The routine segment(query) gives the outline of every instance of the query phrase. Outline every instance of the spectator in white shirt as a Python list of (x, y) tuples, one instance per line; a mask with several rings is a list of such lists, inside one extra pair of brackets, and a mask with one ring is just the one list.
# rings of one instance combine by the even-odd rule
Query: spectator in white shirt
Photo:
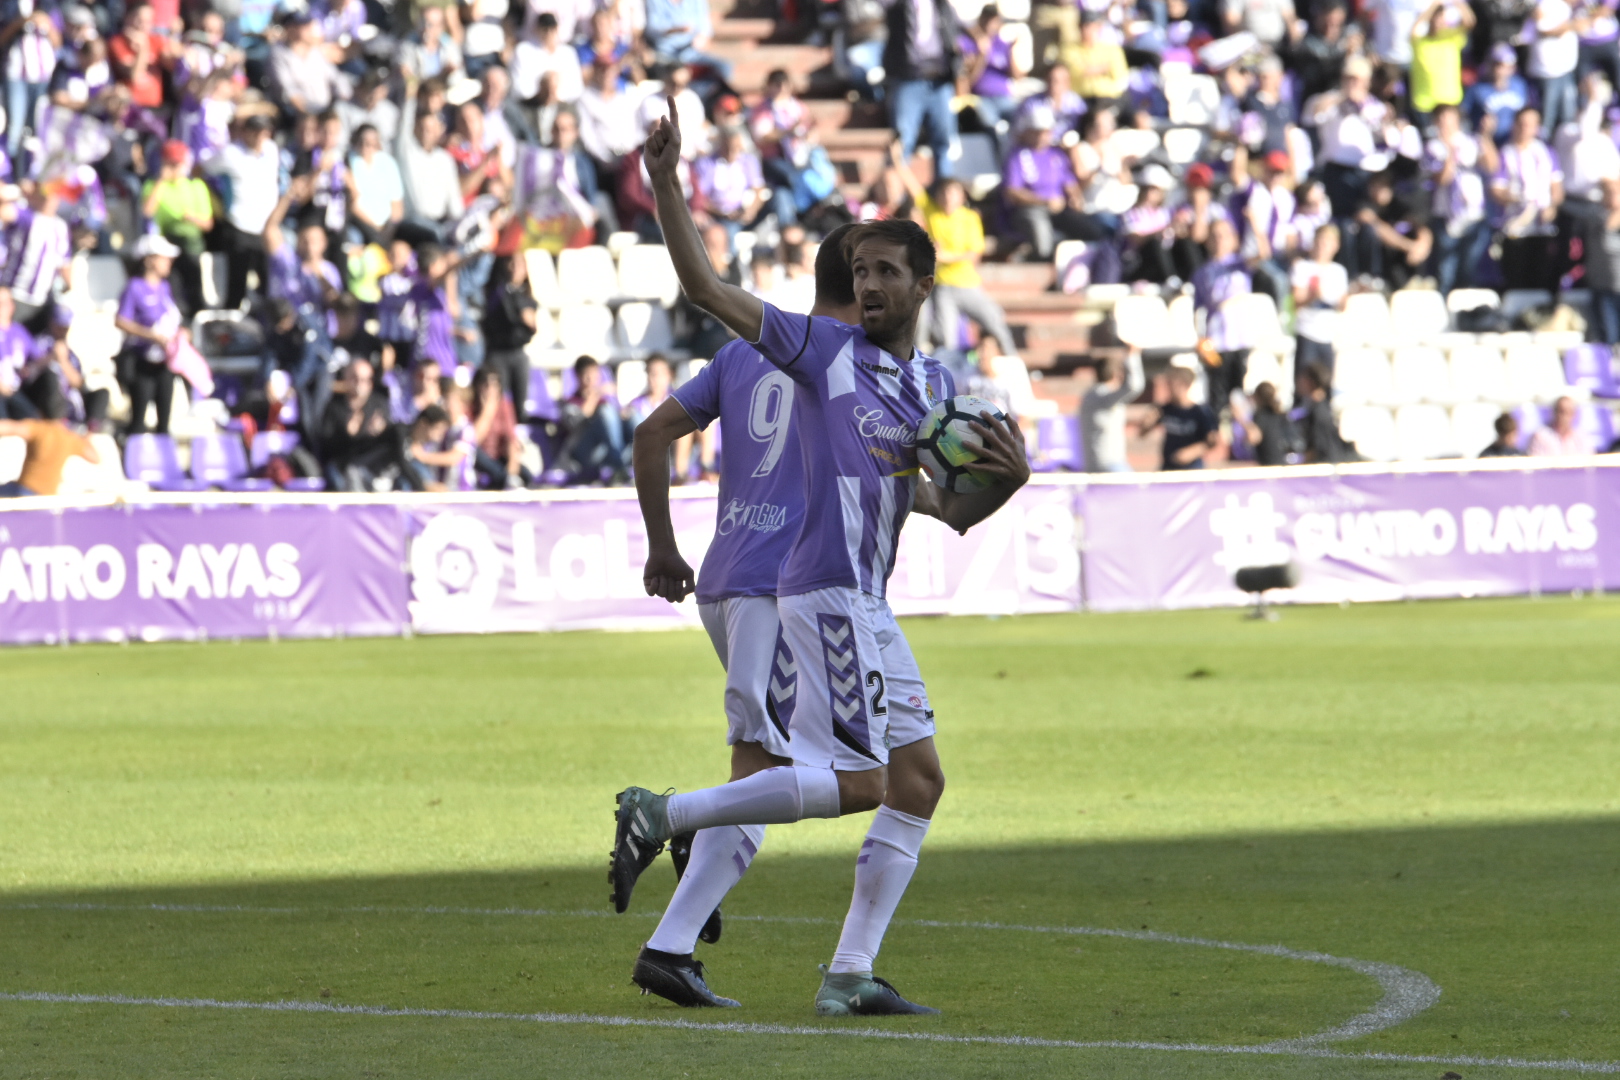
[(1333, 370), (1335, 355), (1332, 342), (1339, 332), (1340, 316), (1349, 294), (1348, 277), (1344, 266), (1335, 261), (1340, 239), (1338, 227), (1328, 223), (1315, 231), (1310, 257), (1297, 260), (1293, 265), (1290, 274), (1295, 311), (1296, 350), (1295, 363), (1297, 371), (1314, 362), (1321, 364), (1330, 374)]
[(399, 128), (400, 109), (390, 98), (388, 77), (380, 72), (372, 72), (362, 79), (352, 100), (339, 103), (337, 110), (345, 125), (345, 137), (350, 139), (360, 126), (368, 124), (376, 130), (384, 145), (390, 145), (396, 140)]
[(703, 100), (691, 86), (691, 67), (678, 63), (670, 68), (659, 91), (648, 94), (643, 100), (638, 112), (638, 125), (643, 133), (649, 131), (656, 121), (668, 116), (667, 97), (675, 97), (678, 123), (682, 133), (682, 156), (691, 162), (709, 151), (712, 143)]
[(1591, 441), (1585, 433), (1575, 426), (1579, 407), (1571, 397), (1563, 396), (1554, 403), (1551, 423), (1535, 431), (1531, 436), (1527, 452), (1529, 456), (1542, 457), (1580, 456), (1593, 453)]
[(1508, 139), (1500, 149), (1499, 163), (1491, 184), (1492, 196), (1501, 209), (1502, 255), (1500, 259), (1507, 289), (1541, 289), (1553, 287), (1556, 274), (1551, 239), (1555, 234), (1558, 209), (1563, 200), (1563, 173), (1554, 153), (1538, 136), (1541, 114), (1531, 106), (1518, 112)]
[(435, 78), (448, 78), (463, 67), (463, 56), (459, 46), (446, 25), (445, 9), (441, 7), (427, 7), (422, 9), (418, 30), (401, 47), (401, 64), (408, 76), (420, 80)]
[(1140, 353), (1134, 350), (1129, 353), (1123, 369), (1117, 360), (1106, 357), (1097, 367), (1097, 380), (1082, 396), (1079, 412), (1085, 471), (1090, 472), (1132, 472), (1126, 456), (1126, 407), (1140, 396), (1146, 384)]
[(396, 149), (396, 157), (401, 173), (405, 197), (406, 221), (442, 239), (447, 229), (463, 212), (464, 206), (459, 175), (454, 159), (444, 147), (445, 126), (439, 113), (428, 108), (418, 114), (415, 98), (408, 100)]
[(612, 171), (624, 156), (639, 146), (641, 137), (636, 111), (637, 103), (618, 88), (618, 65), (593, 64), (588, 83), (576, 104), (580, 125), (581, 143), (598, 165)]
[(271, 79), (281, 103), (293, 112), (311, 115), (322, 113), (336, 101), (350, 97), (351, 87), (349, 78), (335, 67), (324, 48), (321, 24), (305, 13), (296, 17), (287, 26), (287, 43), (272, 48), (270, 61)]
[(1372, 65), (1363, 57), (1351, 56), (1344, 63), (1341, 89), (1320, 94), (1308, 101), (1301, 116), (1304, 126), (1316, 129), (1319, 141), (1323, 180), (1336, 217), (1349, 218), (1365, 199), (1368, 178), (1388, 166), (1391, 147), (1398, 144), (1399, 134), (1388, 106), (1370, 94)]
[(1566, 0), (1539, 0), (1526, 24), (1526, 32), (1531, 39), (1527, 72), (1538, 91), (1543, 112), (1543, 137), (1550, 140), (1561, 124), (1575, 120), (1576, 109), (1576, 72), (1579, 56), (1578, 25), (1574, 10)]
[(387, 244), (393, 228), (404, 216), (404, 187), (398, 164), (383, 148), (382, 138), (376, 128), (366, 124), (357, 129), (353, 138), (354, 151), (349, 162), (351, 220), (367, 243)]
[(1442, 104), (1434, 112), (1435, 135), (1426, 145), (1423, 168), (1432, 190), (1431, 229), (1435, 239), (1435, 277), (1438, 290), (1444, 295), (1455, 287), (1472, 285), (1480, 267), (1484, 264), (1491, 237), (1487, 216), (1486, 179), (1497, 172), (1497, 147), (1490, 138), (1478, 139), (1463, 130), (1458, 106)]
[(246, 278), (250, 268), (256, 272), (261, 282), (268, 281), (262, 232), (280, 197), (280, 150), (271, 136), (271, 122), (263, 115), (254, 115), (241, 122), (237, 141), (230, 143), (207, 163), (205, 168), (209, 173), (227, 178), (230, 183), (230, 198), (227, 214), (216, 225), (228, 263), (226, 307), (232, 309), (239, 307), (246, 294)]
[(547, 12), (539, 15), (531, 32), (518, 42), (514, 50), (511, 73), (515, 92), (522, 101), (529, 101), (538, 95), (542, 77), (548, 72), (556, 72), (556, 97), (560, 103), (571, 103), (577, 100), (583, 90), (583, 78), (577, 51), (561, 36), (556, 15)]
[(594, 0), (528, 0), (525, 19), (525, 32), (530, 31), (544, 14), (551, 14), (556, 21), (562, 43), (569, 46), (580, 37), (586, 23), (597, 6)]

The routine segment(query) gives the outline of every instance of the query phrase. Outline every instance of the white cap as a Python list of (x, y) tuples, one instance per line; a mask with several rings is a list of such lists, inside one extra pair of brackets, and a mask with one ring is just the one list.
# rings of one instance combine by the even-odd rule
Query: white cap
[(179, 248), (160, 235), (152, 234), (147, 234), (140, 237), (134, 246), (133, 254), (135, 258), (145, 258), (149, 256), (160, 256), (170, 258), (175, 258), (181, 253)]

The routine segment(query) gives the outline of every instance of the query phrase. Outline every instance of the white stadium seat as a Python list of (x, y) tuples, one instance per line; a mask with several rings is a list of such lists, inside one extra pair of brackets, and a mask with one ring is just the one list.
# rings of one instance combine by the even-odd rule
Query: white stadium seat
[(1107, 151), (1125, 160), (1145, 157), (1160, 147), (1161, 141), (1158, 133), (1151, 130), (1135, 128), (1118, 128), (1110, 137), (1106, 146)]
[(574, 355), (590, 355), (601, 361), (607, 360), (614, 352), (614, 316), (605, 305), (586, 303), (570, 303), (564, 307), (559, 316), (558, 335), (562, 348)]
[(223, 308), (223, 300), (228, 290), (228, 257), (225, 253), (204, 251), (199, 257), (202, 291), (203, 307), (211, 309)]
[(1195, 319), (1195, 307), (1193, 299), (1190, 295), (1183, 294), (1173, 298), (1168, 307), (1170, 347), (1190, 349), (1196, 347), (1198, 336)]
[(1244, 392), (1251, 394), (1262, 382), (1269, 382), (1276, 391), (1280, 402), (1286, 406), (1292, 401), (1294, 386), (1292, 356), (1284, 355), (1280, 356), (1268, 350), (1254, 349), (1249, 356), (1244, 381)]
[(607, 248), (593, 245), (581, 248), (563, 250), (558, 257), (557, 276), (563, 309), (582, 303), (605, 304), (618, 294), (618, 271)]
[(1393, 396), (1391, 364), (1380, 349), (1361, 347), (1341, 350), (1336, 357), (1334, 372), (1335, 401), (1347, 408), (1365, 405), (1386, 405)]
[(1414, 404), (1401, 406), (1395, 413), (1395, 427), (1398, 457), (1402, 460), (1422, 460), (1456, 456), (1451, 418), (1443, 407), (1433, 404)]
[(122, 347), (124, 336), (115, 326), (112, 311), (97, 311), (77, 314), (68, 331), (67, 342), (88, 375), (91, 371), (110, 370), (114, 367), (114, 360)]
[(1416, 345), (1398, 348), (1393, 352), (1392, 367), (1393, 403), (1403, 405), (1425, 402), (1448, 405), (1459, 399), (1452, 392), (1449, 366), (1445, 356), (1438, 349)]
[(1488, 402), (1467, 402), (1455, 406), (1451, 411), (1452, 433), (1452, 444), (1462, 457), (1475, 457), (1496, 439), (1494, 425), (1502, 410), (1498, 405)]
[(1186, 166), (1197, 160), (1206, 142), (1205, 132), (1197, 128), (1169, 128), (1163, 133), (1162, 142), (1167, 156), (1173, 165)]
[(1482, 307), (1497, 308), (1501, 305), (1501, 298), (1494, 290), (1475, 288), (1460, 288), (1454, 290), (1446, 296), (1446, 304), (1449, 311), (1454, 314), (1458, 312), (1474, 310)]
[(26, 442), (22, 437), (13, 435), (0, 437), (0, 485), (16, 481), (21, 473), (26, 455)]
[(647, 300), (655, 299), (666, 308), (673, 306), (679, 295), (679, 281), (667, 248), (662, 245), (639, 244), (626, 249), (620, 258), (618, 283), (618, 293), (623, 296)]
[(557, 269), (550, 253), (544, 249), (533, 248), (526, 251), (524, 255), (532, 295), (541, 308), (557, 311), (562, 307), (562, 301), (558, 286)]
[(1073, 262), (1087, 251), (1088, 245), (1085, 241), (1077, 240), (1062, 240), (1055, 246), (1053, 260), (1057, 274), (1060, 288), (1064, 273)]
[(1450, 330), (1450, 314), (1440, 293), (1433, 290), (1406, 289), (1395, 292), (1389, 299), (1390, 320), (1395, 342), (1403, 343), (1425, 340)]
[(1361, 456), (1374, 461), (1390, 461), (1398, 458), (1399, 446), (1394, 419), (1388, 408), (1372, 405), (1360, 405), (1345, 409), (1339, 420), (1341, 438), (1355, 445)]
[(1508, 390), (1506, 367), (1499, 349), (1488, 345), (1473, 345), (1454, 350), (1450, 358), (1451, 384), (1458, 401), (1476, 400), (1500, 404), (1509, 403), (1511, 399)]
[(614, 374), (614, 380), (616, 387), (616, 395), (620, 403), (625, 405), (646, 392), (647, 385), (646, 364), (639, 360), (626, 360), (617, 365)]
[(1213, 123), (1222, 97), (1219, 84), (1211, 75), (1183, 74), (1173, 71), (1163, 74), (1165, 91), (1171, 123), (1176, 126), (1189, 127), (1205, 127)]
[(1550, 403), (1567, 392), (1561, 357), (1557, 350), (1547, 345), (1531, 344), (1510, 348), (1505, 357), (1508, 395), (1512, 401)]
[(1113, 313), (1116, 334), (1121, 341), (1137, 349), (1150, 349), (1173, 346), (1169, 313), (1164, 300), (1156, 295), (1144, 294), (1124, 297), (1116, 303)]
[(1548, 346), (1556, 350), (1560, 355), (1585, 343), (1585, 335), (1582, 331), (1568, 330), (1564, 331), (1537, 331), (1531, 336), (1534, 344)]
[(117, 255), (91, 255), (87, 257), (84, 284), (89, 301), (97, 309), (115, 309), (120, 299), (128, 277), (122, 257)]
[(1223, 305), (1223, 309), (1242, 321), (1242, 325), (1251, 328), (1254, 340), (1259, 348), (1282, 349), (1284, 340), (1291, 340), (1284, 335), (1274, 300), (1270, 295), (1263, 293), (1250, 293), (1231, 298)]
[(620, 231), (609, 234), (606, 245), (612, 257), (616, 260), (621, 258), (625, 250), (642, 242), (640, 234), (629, 231)]
[(536, 325), (534, 335), (530, 343), (530, 347), (541, 348), (549, 348), (557, 345), (557, 336), (556, 321), (551, 313), (542, 306), (536, 313)]
[(656, 352), (667, 352), (673, 347), (674, 341), (668, 315), (664, 308), (646, 302), (633, 302), (621, 305), (618, 312), (618, 328), (620, 343), (630, 355), (640, 357)]
[(1392, 331), (1389, 307), (1383, 296), (1377, 293), (1359, 293), (1348, 297), (1342, 317), (1339, 321), (1340, 329), (1340, 341), (1346, 344), (1359, 344), (1385, 347), (1392, 339)]

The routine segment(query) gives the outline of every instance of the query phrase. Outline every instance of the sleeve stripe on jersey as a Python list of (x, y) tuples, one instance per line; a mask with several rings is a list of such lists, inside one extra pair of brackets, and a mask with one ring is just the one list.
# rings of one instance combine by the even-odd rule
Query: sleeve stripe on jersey
[(790, 361), (782, 367), (792, 367), (803, 355), (808, 346), (813, 326), (813, 316), (806, 316), (806, 333), (800, 349)]

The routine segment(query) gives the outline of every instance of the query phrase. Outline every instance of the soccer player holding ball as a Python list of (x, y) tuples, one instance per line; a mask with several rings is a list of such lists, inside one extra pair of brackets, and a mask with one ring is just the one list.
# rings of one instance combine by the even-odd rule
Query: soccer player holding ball
[[(776, 593), (783, 638), (797, 665), (798, 679), (788, 745), (793, 765), (770, 768), (720, 786), (665, 797), (635, 786), (619, 793), (612, 871), (616, 903), (627, 902), (636, 880), (672, 837), (691, 830), (780, 823), (878, 810), (857, 859), (855, 893), (839, 944), (814, 1001), (822, 1016), (932, 1012), (905, 999), (872, 971), (883, 936), (909, 881), (944, 783), (933, 741), (933, 714), (912, 654), (884, 597), (903, 523), (918, 495), (917, 429), (935, 403), (955, 396), (949, 372), (914, 348), (918, 313), (933, 288), (935, 249), (914, 222), (878, 221), (852, 229), (844, 242), (861, 326), (784, 312), (715, 276), (686, 207), (676, 171), (681, 142), (677, 124), (661, 119), (649, 134), (644, 154), (671, 257), (688, 298), (718, 318), (791, 380), (803, 475), (804, 518), (780, 570)], [(962, 532), (998, 510), (1030, 476), (1021, 433), (1015, 425), (986, 414), (971, 427), (983, 446), (969, 470), (990, 482), (979, 491), (931, 490), (928, 509)]]

